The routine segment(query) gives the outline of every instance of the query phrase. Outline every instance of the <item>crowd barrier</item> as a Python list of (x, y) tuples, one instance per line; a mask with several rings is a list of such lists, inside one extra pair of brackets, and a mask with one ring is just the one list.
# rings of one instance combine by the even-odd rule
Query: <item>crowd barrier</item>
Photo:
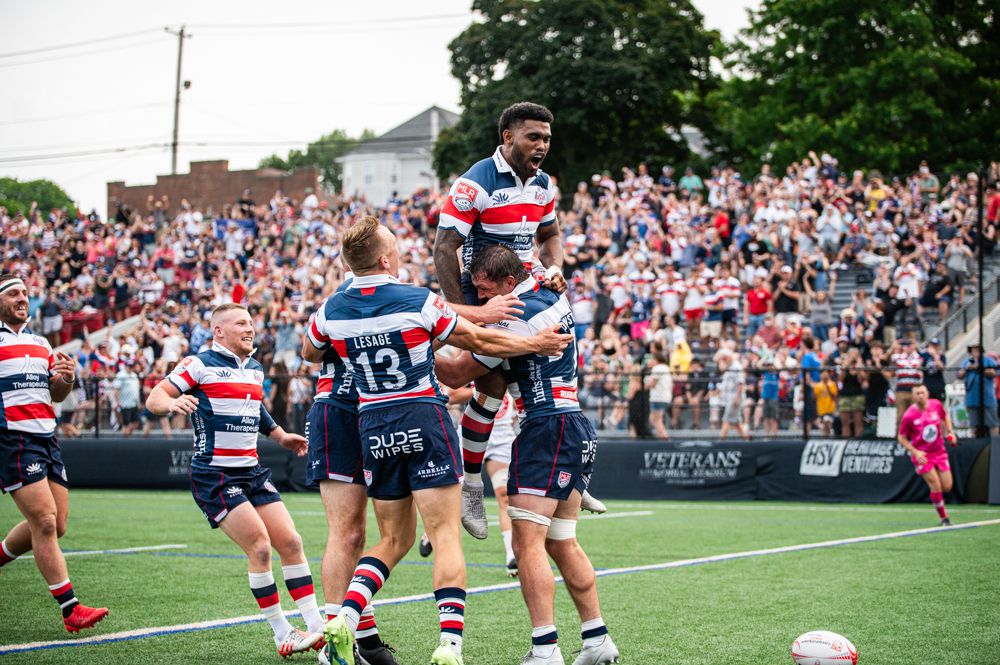
[[(834, 439), (742, 441), (674, 441), (625, 439), (600, 442), (590, 491), (601, 499), (670, 500), (773, 500), (877, 503), (925, 501), (928, 492), (904, 450), (893, 440), (854, 440)], [(188, 472), (193, 451), (190, 437), (135, 439), (108, 436), (97, 439), (71, 439), (61, 443), (72, 487), (189, 489)], [(987, 500), (990, 459), (988, 439), (963, 439), (958, 447), (948, 450), (955, 481), (951, 501), (983, 502)], [(306, 458), (300, 458), (263, 439), (258, 447), (262, 464), (271, 468), (275, 484), (284, 491), (305, 491)], [(994, 477), (993, 486), (1000, 482), (1000, 477)]]

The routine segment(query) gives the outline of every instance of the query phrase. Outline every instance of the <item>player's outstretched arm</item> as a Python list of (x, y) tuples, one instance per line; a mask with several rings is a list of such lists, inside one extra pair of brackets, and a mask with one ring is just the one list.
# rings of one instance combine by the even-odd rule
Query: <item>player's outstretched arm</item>
[(453, 331), (446, 341), (454, 346), (486, 356), (506, 358), (529, 354), (535, 354), (545, 356), (557, 356), (573, 341), (573, 335), (559, 333), (562, 327), (557, 326), (543, 330), (533, 336), (524, 336), (514, 335), (494, 328), (478, 327), (459, 317)]
[(173, 415), (179, 413), (190, 414), (196, 411), (198, 403), (198, 399), (190, 395), (182, 394), (169, 380), (165, 379), (154, 387), (147, 399), (145, 406), (151, 413), (157, 416)]
[(491, 370), (475, 360), (467, 350), (450, 357), (438, 353), (435, 357), (435, 372), (439, 381), (448, 387), (454, 389), (462, 388), (474, 380), (488, 373)]
[(308, 448), (308, 443), (306, 438), (298, 434), (287, 432), (280, 426), (276, 426), (268, 435), (268, 437), (280, 444), (284, 448), (293, 452), (300, 457), (305, 456)]
[(561, 271), (564, 261), (562, 238), (560, 231), (558, 218), (551, 223), (540, 227), (536, 230), (536, 240), (539, 259), (545, 268), (556, 267)]
[(75, 378), (75, 362), (69, 356), (62, 352), (56, 351), (54, 355), (55, 359), (52, 368), (53, 374), (49, 382), (50, 397), (53, 403), (58, 403), (64, 401), (69, 394), (74, 384)]
[(448, 302), (449, 306), (458, 314), (471, 323), (476, 324), (488, 325), (497, 323), (501, 321), (512, 321), (517, 320), (517, 316), (523, 313), (524, 303), (512, 294), (496, 295), (488, 300), (486, 304), (479, 306)]

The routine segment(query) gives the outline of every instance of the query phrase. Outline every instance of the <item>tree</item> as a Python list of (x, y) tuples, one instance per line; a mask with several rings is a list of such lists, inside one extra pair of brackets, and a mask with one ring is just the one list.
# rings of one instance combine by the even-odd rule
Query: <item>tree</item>
[(341, 187), (342, 168), (336, 159), (353, 149), (362, 142), (375, 137), (375, 132), (366, 128), (358, 138), (350, 137), (343, 129), (336, 129), (308, 145), (305, 152), (295, 149), (291, 150), (286, 158), (273, 154), (261, 160), (259, 166), (276, 168), (287, 171), (305, 167), (316, 167), (320, 169), (322, 179), (328, 189), (337, 190)]
[(60, 209), (65, 208), (71, 216), (76, 216), (76, 207), (73, 201), (66, 192), (53, 182), (42, 179), (22, 182), (14, 178), (0, 178), (0, 206), (5, 207), (12, 216), (21, 210), (27, 216), (31, 208), (32, 203), (36, 203), (39, 210), (45, 213), (54, 208)]
[(988, 158), (1000, 140), (1000, 118), (997, 106), (1000, 89), (1000, 44), (994, 2), (973, 0), (766, 0), (751, 16), (751, 24), (732, 47), (725, 62), (734, 75), (709, 100), (720, 123), (726, 153), (735, 163), (769, 161), (782, 165), (801, 158), (810, 149), (834, 153), (843, 164), (880, 168), (897, 174), (914, 170), (921, 159), (928, 159), (932, 167), (967, 166)]
[(488, 154), (498, 143), (497, 120), (502, 109), (523, 99), (546, 105), (554, 114), (552, 146), (545, 167), (569, 184), (588, 177), (591, 173), (645, 160), (658, 164), (687, 157), (687, 147), (668, 129), (702, 119), (701, 99), (717, 84), (708, 63), (719, 36), (703, 28), (702, 16), (687, 0), (474, 0), (472, 9), (483, 15), (451, 42), (452, 73), (461, 83), (462, 118), (456, 125), (442, 132), (434, 150), (435, 169), (441, 177), (461, 172)]

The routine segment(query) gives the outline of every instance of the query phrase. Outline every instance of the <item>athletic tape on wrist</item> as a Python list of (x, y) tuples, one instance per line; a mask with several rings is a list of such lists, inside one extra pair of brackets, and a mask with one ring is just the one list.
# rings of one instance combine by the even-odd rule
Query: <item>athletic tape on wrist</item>
[(552, 520), (549, 518), (531, 511), (511, 506), (507, 506), (507, 513), (512, 521), (521, 520), (529, 521), (544, 526), (548, 528), (551, 524)]

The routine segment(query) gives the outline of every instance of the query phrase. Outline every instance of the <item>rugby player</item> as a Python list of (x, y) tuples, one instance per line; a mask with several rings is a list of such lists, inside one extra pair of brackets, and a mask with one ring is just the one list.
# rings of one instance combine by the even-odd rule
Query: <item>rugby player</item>
[[(519, 102), (503, 110), (498, 121), (500, 144), (493, 155), (478, 162), (454, 182), (440, 214), (434, 249), (434, 262), (442, 293), (456, 312), (471, 322), (485, 324), (497, 322), (485, 318), (479, 306), (481, 302), (467, 272), (472, 261), (484, 248), (499, 244), (512, 249), (529, 270), (544, 279), (546, 268), (555, 268), (547, 285), (563, 292), (567, 285), (560, 272), (563, 264), (562, 240), (555, 211), (557, 189), (549, 176), (540, 167), (550, 147), (553, 114), (543, 106), (528, 102)], [(462, 444), (465, 479), (462, 489), (462, 522), (468, 532), (478, 539), (486, 539), (488, 531), (483, 501), (482, 460), (505, 389), (503, 378), (495, 373), (480, 377), (462, 420)], [(534, 249), (537, 242), (539, 264), (535, 263)]]
[(912, 387), (913, 402), (904, 413), (898, 430), (898, 441), (910, 454), (917, 474), (925, 480), (930, 492), (930, 499), (940, 518), (940, 526), (951, 526), (943, 495), (952, 489), (953, 477), (945, 445), (945, 439), (954, 447), (958, 443), (947, 411), (939, 400), (929, 398), (929, 391), (923, 383)]
[[(312, 579), (299, 534), (271, 478), (271, 470), (259, 464), (257, 449), (258, 431), (300, 456), (306, 455), (307, 443), (303, 436), (284, 431), (263, 407), (263, 366), (253, 358), (255, 332), (252, 317), (244, 305), (229, 303), (214, 308), (210, 323), (213, 335), (211, 348), (183, 359), (150, 393), (145, 406), (154, 415), (190, 414), (194, 432), (195, 452), (191, 462), (192, 495), (212, 528), (219, 528), (247, 554), (249, 586), (272, 630), (277, 651), (283, 657), (322, 646), (324, 620), (317, 606)], [(271, 547), (278, 552), (287, 589), (306, 622), (308, 633), (293, 627), (284, 616), (272, 572)]]
[[(558, 355), (533, 354), (504, 360), (484, 354), (463, 353), (452, 358), (437, 358), (438, 378), (448, 386), (460, 385), (501, 366), (519, 410), (524, 410), (520, 433), (513, 445), (508, 485), (509, 505), (507, 512), (513, 523), (513, 545), (519, 567), (520, 585), (532, 621), (532, 647), (521, 665), (559, 665), (563, 663), (554, 622), (554, 577), (547, 558), (551, 556), (560, 570), (580, 616), (583, 648), (573, 665), (594, 665), (618, 662), (619, 654), (602, 619), (593, 566), (575, 538), (580, 501), (596, 455), (596, 434), (580, 408), (577, 396), (577, 353), (575, 343)], [(513, 292), (526, 305), (519, 321), (495, 324), (523, 336), (558, 325), (567, 331), (574, 331), (573, 315), (567, 298), (539, 285), (512, 251), (500, 245), (484, 249), (470, 265), (471, 278), (482, 298)]]
[(14, 526), (0, 543), (0, 568), (33, 549), (36, 564), (61, 610), (65, 627), (70, 633), (91, 627), (108, 615), (108, 609), (87, 607), (77, 600), (58, 541), (66, 532), (68, 508), (68, 481), (55, 431), (56, 421), (52, 404), (65, 400), (74, 384), (75, 363), (68, 355), (54, 352), (46, 338), (35, 334), (28, 328), (28, 291), (22, 279), (12, 273), (0, 276), (0, 491), (11, 495), (15, 504), (25, 519)]
[[(328, 536), (322, 560), (322, 580), (326, 617), (333, 620), (342, 607), (334, 601), (344, 597), (365, 544), (367, 515), (367, 498), (362, 468), (363, 459), (358, 420), (358, 395), (353, 367), (344, 362), (331, 346), (320, 341), (314, 315), (310, 321), (303, 339), (301, 354), (306, 361), (321, 363), (316, 396), (307, 416), (306, 431), (308, 454), (307, 485), (319, 488), (325, 511), (328, 528)], [(362, 612), (357, 634), (357, 644), (360, 658), (366, 665), (398, 665), (391, 648), (383, 643), (377, 629), (373, 608), (369, 603)], [(337, 292), (343, 292), (350, 284), (354, 275), (347, 273)], [(330, 663), (322, 650), (319, 659), (321, 663)], [(329, 301), (325, 299), (318, 309), (324, 311)]]
[(446, 411), (446, 399), (435, 378), (432, 343), (446, 342), (455, 346), (505, 357), (535, 352), (559, 353), (573, 338), (547, 329), (531, 339), (469, 324), (454, 312), (443, 299), (424, 288), (398, 283), (399, 255), (395, 236), (373, 217), (365, 217), (345, 232), (342, 238), (343, 256), (355, 275), (347, 289), (330, 297), (325, 307), (317, 312), (309, 335), (324, 348), (329, 345), (354, 372), (359, 396), (360, 432), (364, 453), (363, 476), (374, 504), (381, 540), (361, 557), (337, 617), (326, 625), (329, 661), (341, 665), (354, 664), (354, 642), (362, 611), (412, 545), (416, 535), (416, 505), (436, 551), (432, 577), (441, 628), (440, 643), (430, 659), (433, 665), (460, 665), (465, 602), (465, 567), (460, 535), (460, 485), (462, 475), (457, 436)]

